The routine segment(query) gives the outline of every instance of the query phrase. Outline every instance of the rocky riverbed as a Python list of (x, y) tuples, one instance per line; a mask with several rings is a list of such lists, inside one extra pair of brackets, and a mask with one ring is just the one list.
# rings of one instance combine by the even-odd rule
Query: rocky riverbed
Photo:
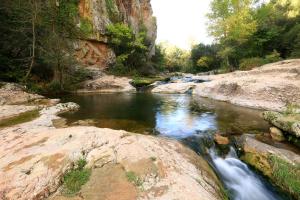
[[(223, 199), (222, 186), (216, 175), (206, 161), (191, 150), (174, 140), (158, 137), (140, 135), (127, 132), (88, 126), (79, 126), (56, 129), (52, 121), (61, 119), (56, 114), (77, 110), (79, 106), (73, 102), (48, 106), (43, 104), (40, 108), (39, 116), (31, 121), (7, 127), (0, 128), (0, 179), (0, 199), (41, 199), (45, 198), (54, 199), (98, 199), (99, 195), (104, 199), (125, 199), (191, 199), (205, 199), (209, 200), (218, 199)], [(62, 181), (64, 174), (73, 168), (78, 159), (85, 159), (87, 163), (86, 168), (91, 169), (91, 175), (90, 179), (75, 196), (63, 196)], [(29, 108), (25, 105), (11, 105), (11, 108), (26, 112)], [(134, 181), (128, 178), (128, 173), (135, 177)], [(11, 119), (11, 112), (7, 112), (8, 116), (4, 116)], [(8, 105), (3, 105), (0, 109), (4, 109)], [(22, 94), (27, 93), (22, 90)]]

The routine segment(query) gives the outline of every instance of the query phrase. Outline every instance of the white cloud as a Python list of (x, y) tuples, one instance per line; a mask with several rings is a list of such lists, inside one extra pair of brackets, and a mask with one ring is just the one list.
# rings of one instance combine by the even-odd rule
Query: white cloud
[(208, 36), (207, 32), (206, 27), (207, 20), (206, 15), (209, 10), (209, 5), (211, 0), (151, 0), (152, 5), (154, 14), (157, 18), (158, 30), (158, 35), (157, 42), (167, 41), (182, 48), (189, 49), (192, 41), (206, 43), (211, 43), (212, 39)]

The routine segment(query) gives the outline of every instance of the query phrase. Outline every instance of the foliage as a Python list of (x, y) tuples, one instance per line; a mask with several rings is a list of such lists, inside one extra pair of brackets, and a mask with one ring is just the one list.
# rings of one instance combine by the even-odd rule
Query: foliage
[(105, 0), (106, 6), (107, 12), (108, 10), (109, 17), (111, 21), (115, 22), (115, 23), (120, 21), (120, 17), (117, 9), (115, 0)]
[(3, 48), (0, 49), (0, 79), (5, 81), (20, 82), (26, 82), (26, 84), (32, 86), (31, 88), (35, 90), (40, 90), (36, 85), (40, 82), (42, 86), (53, 81), (60, 84), (60, 90), (64, 90), (66, 84), (65, 80), (69, 79), (69, 73), (71, 68), (76, 62), (73, 56), (73, 40), (90, 32), (91, 26), (85, 21), (81, 22), (81, 27), (76, 26), (78, 18), (78, 0), (50, 0), (45, 2), (41, 0), (12, 0), (10, 1), (1, 1), (0, 6), (0, 25), (1, 39), (0, 44)]
[(126, 176), (128, 181), (133, 183), (134, 185), (139, 187), (143, 185), (143, 180), (134, 173), (135, 172), (130, 171), (128, 172), (126, 172)]
[(86, 36), (88, 36), (92, 34), (93, 32), (93, 25), (90, 21), (90, 20), (82, 18), (81, 20), (80, 18), (80, 29), (82, 33)]
[(0, 128), (8, 127), (11, 126), (27, 122), (31, 121), (36, 118), (39, 117), (39, 110), (32, 110), (34, 111), (30, 111), (22, 113), (17, 116), (10, 118), (1, 120), (0, 123)]
[(107, 30), (109, 37), (109, 44), (116, 54), (117, 58), (116, 64), (114, 67), (118, 68), (127, 73), (132, 71), (137, 70), (147, 63), (147, 56), (149, 47), (147, 46), (148, 42), (146, 38), (146, 30), (141, 30), (139, 33), (135, 34), (131, 28), (127, 25), (122, 23), (112, 24), (107, 26)]
[(153, 83), (157, 81), (165, 81), (169, 79), (165, 77), (145, 77), (135, 76), (131, 84), (136, 87), (142, 87), (150, 85)]
[(247, 58), (243, 59), (240, 61), (240, 65), (239, 69), (242, 70), (250, 70), (256, 67), (262, 66), (262, 65), (266, 64), (265, 59), (258, 57), (255, 57), (251, 58)]
[(219, 47), (216, 54), (221, 61), (220, 68), (227, 68), (231, 70), (238, 69), (249, 69), (262, 63), (268, 63), (291, 57), (295, 58), (300, 56), (300, 28), (299, 24), (300, 16), (300, 8), (298, 4), (291, 0), (279, 1), (272, 0), (268, 2), (252, 0), (228, 0), (224, 1), (218, 0), (213, 0), (211, 4), (211, 12), (208, 14), (209, 22), (208, 26), (210, 35), (214, 37)]
[(89, 169), (85, 169), (86, 161), (85, 159), (79, 159), (76, 163), (76, 167), (72, 170), (65, 174), (63, 178), (63, 189), (64, 194), (68, 195), (72, 195), (77, 193), (81, 189), (82, 185), (83, 185), (88, 181), (91, 174), (91, 170)]
[(272, 165), (272, 176), (274, 180), (280, 187), (286, 191), (287, 191), (295, 197), (298, 198), (300, 197), (300, 165), (298, 164), (292, 164), (282, 159), (275, 156), (270, 156), (269, 158)]
[(182, 49), (167, 42), (163, 42), (158, 45), (162, 54), (164, 55), (164, 57), (163, 61), (165, 70), (170, 71), (168, 72), (184, 71), (188, 68), (191, 63), (190, 62), (190, 52), (186, 50)]
[(155, 56), (154, 54), (151, 58), (151, 62), (153, 66), (153, 67), (159, 71), (164, 71), (165, 67), (165, 61), (166, 63), (165, 57), (164, 50), (163, 52), (163, 47), (160, 45), (155, 45)]
[(191, 58), (193, 66), (191, 72), (199, 72), (210, 71), (219, 68), (221, 64), (218, 54), (219, 46), (215, 44), (210, 45), (206, 45), (201, 43), (200, 44), (193, 46), (192, 50), (191, 51)]

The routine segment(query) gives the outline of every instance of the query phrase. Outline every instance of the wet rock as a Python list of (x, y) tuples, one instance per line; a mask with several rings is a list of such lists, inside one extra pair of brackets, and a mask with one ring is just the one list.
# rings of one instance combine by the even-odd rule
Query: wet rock
[(186, 93), (191, 92), (196, 85), (195, 83), (188, 82), (186, 83), (171, 83), (159, 85), (151, 90), (153, 91), (151, 92), (156, 93), (161, 93), (174, 94), (179, 93), (177, 94), (182, 94)]
[(300, 137), (300, 114), (283, 114), (278, 112), (268, 111), (266, 112), (264, 112), (263, 115), (264, 119), (266, 120), (273, 125), (282, 130), (296, 137)]
[[(238, 139), (238, 144), (245, 154), (240, 158), (254, 167), (261, 172), (266, 176), (276, 185), (286, 192), (290, 194), (296, 198), (294, 199), (300, 199), (300, 193), (295, 188), (299, 187), (300, 183), (300, 167), (300, 155), (297, 154), (289, 150), (275, 147), (264, 143), (257, 140), (251, 135), (244, 135)], [(293, 181), (290, 180), (293, 179)]]
[(215, 134), (214, 139), (215, 142), (220, 145), (228, 145), (230, 141), (229, 140), (228, 138), (223, 136), (220, 134)]
[(285, 139), (283, 132), (279, 129), (275, 127), (271, 127), (270, 130), (270, 134), (273, 140), (281, 142), (286, 140)]

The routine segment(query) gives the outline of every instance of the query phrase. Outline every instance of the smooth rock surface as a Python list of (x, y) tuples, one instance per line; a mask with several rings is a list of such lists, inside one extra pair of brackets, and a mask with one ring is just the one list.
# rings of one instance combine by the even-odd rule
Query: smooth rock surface
[[(82, 188), (81, 195), (70, 199), (97, 199), (100, 194), (107, 198), (120, 193), (117, 186), (128, 189), (129, 193), (123, 196), (129, 200), (134, 199), (177, 199), (188, 200), (192, 198), (196, 200), (205, 200), (222, 199), (219, 180), (206, 161), (176, 141), (157, 137), (139, 135), (121, 131), (82, 126), (57, 129), (53, 126), (52, 121), (60, 118), (56, 115), (66, 111), (79, 109), (77, 104), (67, 103), (45, 108), (40, 112), (41, 116), (33, 121), (0, 130), (0, 195), (1, 199), (18, 200), (43, 199), (51, 195), (50, 199), (69, 199), (60, 195), (61, 179), (64, 173), (72, 167), (73, 162), (83, 157), (88, 161), (88, 167), (92, 167), (92, 176), (89, 182)], [(142, 185), (138, 187), (129, 182), (125, 177), (127, 171), (133, 171), (143, 180)], [(112, 173), (103, 174), (104, 167), (108, 167)], [(113, 184), (107, 185), (109, 179)], [(97, 179), (97, 175), (101, 175), (101, 179)], [(106, 199), (121, 199), (116, 197)], [(105, 189), (102, 184), (108, 186)]]
[(12, 83), (0, 83), (0, 105), (1, 105), (22, 104), (32, 102), (38, 100), (44, 99), (44, 97), (40, 95), (28, 93), (29, 92), (25, 92), (25, 88), (22, 86), (18, 84)]
[(285, 108), (287, 102), (291, 103), (300, 104), (300, 59), (293, 60), (287, 60), (275, 63), (268, 64), (254, 69), (250, 71), (238, 71), (226, 74), (203, 76), (203, 79), (209, 79), (211, 82), (199, 83), (192, 94), (203, 97), (206, 97), (218, 100), (230, 102), (230, 103), (242, 106), (260, 109), (283, 111)]
[(95, 78), (97, 79), (85, 81), (82, 85), (82, 89), (77, 90), (77, 93), (82, 93), (105, 92), (109, 93), (118, 92), (136, 92), (136, 90), (130, 83), (132, 80), (128, 78), (124, 77), (118, 77), (110, 75), (104, 75), (100, 77)]

